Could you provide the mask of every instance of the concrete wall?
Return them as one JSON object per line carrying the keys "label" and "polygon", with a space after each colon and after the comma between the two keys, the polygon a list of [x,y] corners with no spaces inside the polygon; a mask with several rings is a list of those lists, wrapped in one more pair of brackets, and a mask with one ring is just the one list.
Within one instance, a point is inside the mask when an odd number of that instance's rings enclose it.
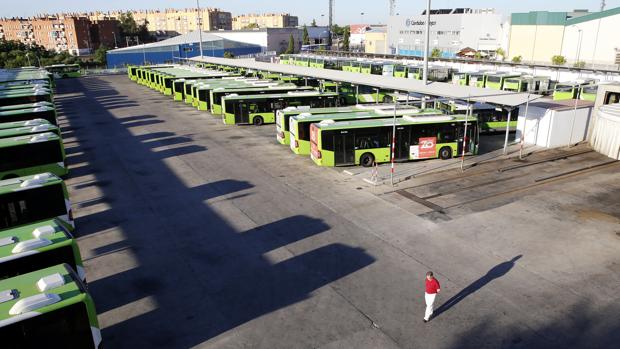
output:
{"label": "concrete wall", "polygon": [[368,53],[380,54],[384,54],[388,53],[387,34],[386,32],[366,32],[364,42],[365,40],[365,52]]}
{"label": "concrete wall", "polygon": [[564,29],[564,25],[513,25],[510,30],[510,35],[508,55],[507,59],[511,59],[516,56],[522,56],[523,61],[546,63],[551,63],[551,57],[560,54],[562,47]]}
{"label": "concrete wall", "polygon": [[269,28],[271,29],[257,30],[231,31],[220,31],[213,33],[216,35],[229,40],[262,46],[263,51],[275,51],[280,53],[287,49],[290,34],[292,34],[295,42],[295,49],[297,53],[300,50],[302,42],[302,30],[297,28]]}
{"label": "concrete wall", "polygon": [[[575,62],[578,59],[587,63],[600,64],[613,64],[615,59],[616,53],[620,48],[620,14],[598,19],[566,26],[562,47],[561,54],[566,57],[569,63]],[[581,30],[581,35],[578,31]]]}

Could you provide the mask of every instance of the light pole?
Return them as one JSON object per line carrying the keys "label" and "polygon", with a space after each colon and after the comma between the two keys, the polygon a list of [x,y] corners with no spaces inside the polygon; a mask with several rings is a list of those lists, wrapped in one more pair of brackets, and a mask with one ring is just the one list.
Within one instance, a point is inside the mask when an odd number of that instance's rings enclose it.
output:
{"label": "light pole", "polygon": [[115,32],[113,32],[114,44],[115,49],[119,47],[117,45],[117,41],[116,37]]}
{"label": "light pole", "polygon": [[431,0],[428,0],[427,3],[426,18],[425,41],[424,55],[423,68],[423,82],[425,86],[428,82],[428,59],[429,51],[430,29],[430,18]]}
{"label": "light pole", "polygon": [[572,26],[578,29],[578,40],[576,56],[576,64],[578,64],[580,60],[580,54],[582,42],[582,33],[583,33],[582,29],[581,29],[575,25]]}
{"label": "light pole", "polygon": [[200,58],[204,57],[203,56],[202,37],[202,22],[200,10],[199,0],[196,0],[197,5],[198,21],[199,39],[200,43],[199,41]]}
{"label": "light pole", "polygon": [[28,62],[28,66],[31,66],[29,55],[29,53],[26,53],[25,57],[26,57]]}

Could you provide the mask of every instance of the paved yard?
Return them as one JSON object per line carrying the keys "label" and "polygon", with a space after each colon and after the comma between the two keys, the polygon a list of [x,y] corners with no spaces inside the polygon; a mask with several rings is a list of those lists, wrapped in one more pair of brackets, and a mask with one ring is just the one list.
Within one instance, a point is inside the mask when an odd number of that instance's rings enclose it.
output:
{"label": "paved yard", "polygon": [[[126,76],[104,76],[59,81],[57,97],[71,170],[68,182],[77,220],[77,234],[107,348],[541,348],[558,347],[609,348],[620,341],[620,176],[615,163],[535,185],[539,177],[606,161],[591,151],[542,165],[508,170],[503,178],[493,167],[510,166],[509,160],[469,169],[462,173],[452,169],[403,181],[396,188],[374,187],[338,170],[318,167],[276,142],[274,126],[226,126],[217,118],[129,81]],[[426,270],[434,270],[442,284],[435,319],[423,324],[423,281]],[[553,152],[531,156],[554,156]]]}

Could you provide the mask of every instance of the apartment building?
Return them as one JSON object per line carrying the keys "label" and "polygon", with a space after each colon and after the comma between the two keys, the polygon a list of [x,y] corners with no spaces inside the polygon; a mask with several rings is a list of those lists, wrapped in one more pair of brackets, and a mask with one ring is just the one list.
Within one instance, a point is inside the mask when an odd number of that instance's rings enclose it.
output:
{"label": "apartment building", "polygon": [[130,12],[138,25],[140,25],[146,22],[148,31],[154,33],[163,33],[172,35],[185,34],[193,31],[197,31],[200,27],[198,19],[201,18],[203,31],[232,30],[232,16],[230,12],[226,12],[216,8],[201,8],[199,12],[197,8],[186,8],[184,9],[148,10],[126,11],[98,12],[87,14],[91,20],[98,20],[108,18],[114,18],[118,19],[122,13]]}
{"label": "apartment building", "polygon": [[118,34],[118,21],[107,19],[92,21],[87,17],[76,15],[59,15],[57,16],[43,16],[28,18],[6,18],[0,19],[0,39],[21,41],[26,44],[35,44],[57,52],[66,51],[75,55],[88,55],[101,45],[114,46],[115,38]]}
{"label": "apartment building", "polygon": [[297,27],[299,24],[297,16],[292,16],[286,13],[279,14],[250,14],[237,16],[232,19],[232,30],[239,30],[246,29],[253,26],[257,26],[259,28],[280,28]]}

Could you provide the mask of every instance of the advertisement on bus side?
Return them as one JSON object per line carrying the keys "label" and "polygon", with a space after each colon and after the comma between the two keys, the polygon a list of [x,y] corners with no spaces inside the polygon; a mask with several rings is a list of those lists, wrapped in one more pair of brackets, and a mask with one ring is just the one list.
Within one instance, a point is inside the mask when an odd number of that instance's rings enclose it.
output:
{"label": "advertisement on bus side", "polygon": [[436,149],[437,137],[420,137],[418,145],[410,146],[410,153],[411,159],[421,159],[432,158],[436,157]]}

